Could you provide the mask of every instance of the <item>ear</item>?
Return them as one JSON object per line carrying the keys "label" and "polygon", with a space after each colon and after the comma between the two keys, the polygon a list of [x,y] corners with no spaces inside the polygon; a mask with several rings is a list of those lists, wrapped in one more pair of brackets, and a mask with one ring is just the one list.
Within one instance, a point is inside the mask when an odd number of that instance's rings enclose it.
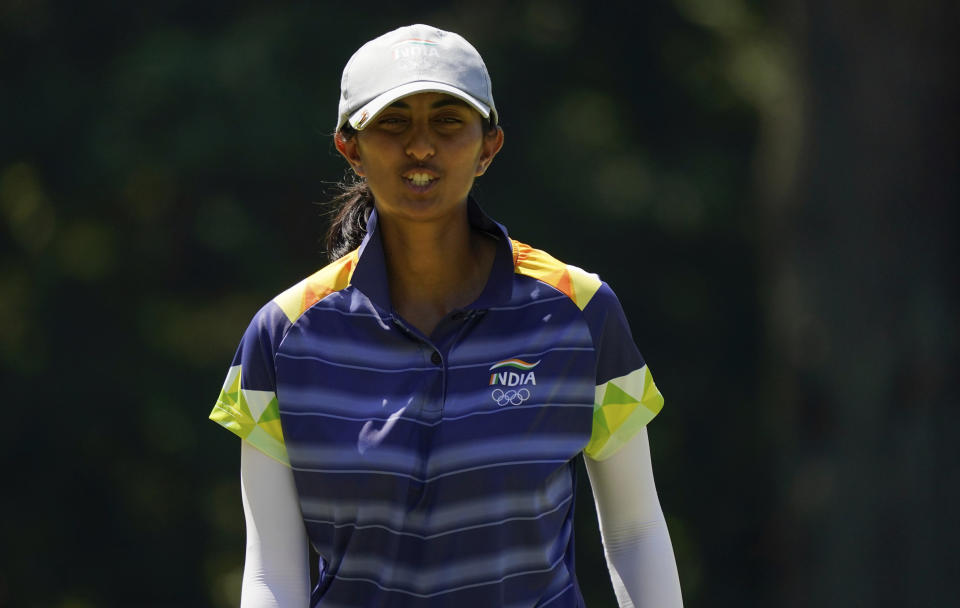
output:
{"label": "ear", "polygon": [[357,133],[349,138],[345,138],[342,132],[337,132],[334,136],[335,147],[347,161],[358,176],[364,177],[361,161],[357,144]]}
{"label": "ear", "polygon": [[504,133],[501,127],[497,126],[495,130],[485,133],[483,137],[481,154],[478,160],[477,168],[475,174],[477,176],[483,175],[491,163],[493,159],[503,146],[504,140]]}

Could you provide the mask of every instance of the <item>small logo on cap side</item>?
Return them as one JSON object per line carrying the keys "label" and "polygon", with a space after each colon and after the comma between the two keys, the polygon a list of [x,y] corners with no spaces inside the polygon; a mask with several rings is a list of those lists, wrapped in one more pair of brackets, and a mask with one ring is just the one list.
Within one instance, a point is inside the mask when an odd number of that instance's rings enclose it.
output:
{"label": "small logo on cap side", "polygon": [[369,117],[369,112],[365,109],[361,114],[361,115],[356,124],[357,129],[363,126]]}

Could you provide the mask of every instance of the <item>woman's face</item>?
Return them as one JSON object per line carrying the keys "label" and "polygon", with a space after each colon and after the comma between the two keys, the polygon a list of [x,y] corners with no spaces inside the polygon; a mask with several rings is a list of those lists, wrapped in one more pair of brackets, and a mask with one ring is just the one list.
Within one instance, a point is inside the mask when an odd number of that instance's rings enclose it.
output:
{"label": "woman's face", "polygon": [[475,177],[482,174],[502,145],[503,137],[502,130],[484,133],[482,118],[475,109],[455,97],[438,93],[420,93],[403,98],[386,108],[351,139],[336,138],[337,147],[358,174],[366,178],[373,194],[379,214],[418,221],[425,221],[445,216],[464,204]]}

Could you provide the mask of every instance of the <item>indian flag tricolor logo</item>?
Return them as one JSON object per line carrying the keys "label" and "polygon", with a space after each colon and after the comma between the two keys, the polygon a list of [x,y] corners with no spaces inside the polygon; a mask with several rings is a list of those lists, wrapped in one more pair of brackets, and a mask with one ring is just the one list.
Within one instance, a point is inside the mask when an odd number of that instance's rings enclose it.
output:
{"label": "indian flag tricolor logo", "polygon": [[411,38],[412,39],[407,39],[394,44],[393,46],[398,46],[406,44],[417,44],[425,46],[435,46],[439,44],[437,41],[434,41],[425,39]]}
{"label": "indian flag tricolor logo", "polygon": [[423,57],[439,57],[438,49],[439,43],[436,41],[421,39],[407,39],[394,44],[391,50],[393,60],[422,58]]}
{"label": "indian flag tricolor logo", "polygon": [[540,362],[539,360],[531,363],[518,358],[511,358],[493,364],[489,369],[493,372],[490,377],[489,385],[496,385],[515,386],[529,384],[536,385],[535,373],[532,371]]}
{"label": "indian flag tricolor logo", "polygon": [[538,365],[541,361],[538,361],[531,363],[524,361],[518,358],[512,358],[494,364],[489,368],[491,371],[497,369],[505,367],[509,367],[525,371],[529,371]]}

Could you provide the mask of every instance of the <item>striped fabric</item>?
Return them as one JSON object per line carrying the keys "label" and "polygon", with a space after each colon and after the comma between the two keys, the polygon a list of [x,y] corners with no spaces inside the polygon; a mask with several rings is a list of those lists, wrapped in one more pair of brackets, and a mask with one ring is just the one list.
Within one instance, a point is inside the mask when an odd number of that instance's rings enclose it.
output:
{"label": "striped fabric", "polygon": [[573,551],[574,459],[582,451],[599,460],[610,456],[660,411],[663,401],[635,345],[616,296],[597,276],[560,262],[543,252],[512,240],[471,201],[470,222],[502,240],[486,289],[471,307],[450,314],[429,338],[404,323],[390,308],[382,248],[373,213],[364,245],[278,296],[257,313],[245,334],[211,418],[293,470],[308,536],[323,561],[311,605],[327,608],[343,606],[572,607],[584,605],[574,575]]}

